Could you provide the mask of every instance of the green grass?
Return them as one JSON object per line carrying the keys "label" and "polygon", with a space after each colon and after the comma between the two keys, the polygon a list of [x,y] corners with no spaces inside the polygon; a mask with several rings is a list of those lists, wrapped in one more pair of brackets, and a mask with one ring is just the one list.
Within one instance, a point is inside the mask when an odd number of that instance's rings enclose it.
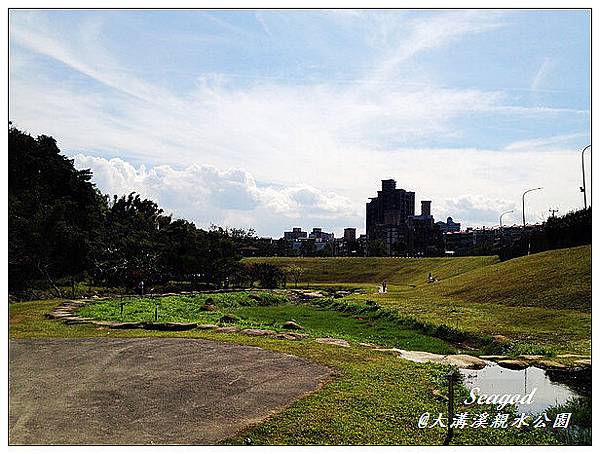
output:
{"label": "green grass", "polygon": [[[286,321],[293,320],[305,327],[304,332],[314,337],[336,337],[358,342],[369,342],[387,346],[413,350],[422,350],[445,354],[456,353],[456,348],[444,340],[423,334],[418,331],[395,320],[378,318],[372,314],[351,314],[307,304],[292,304],[282,292],[234,292],[208,295],[204,294],[192,296],[174,296],[155,298],[124,298],[124,314],[120,314],[121,299],[102,300],[83,307],[78,311],[78,315],[100,320],[121,321],[154,321],[155,308],[158,303],[158,321],[210,323],[218,323],[220,318],[227,313],[238,319],[234,324],[242,328],[263,328],[282,331],[282,326]],[[217,307],[215,311],[208,312],[201,309],[208,299]]]}
{"label": "green grass", "polygon": [[391,286],[403,286],[418,285],[427,281],[428,273],[432,273],[439,279],[443,279],[498,262],[498,257],[423,258],[349,257],[322,258],[318,257],[259,257],[243,259],[248,263],[270,263],[284,268],[293,265],[302,266],[305,270],[300,279],[299,285],[314,284],[325,284],[329,283],[377,286],[386,278]]}
{"label": "green grass", "polygon": [[[491,257],[476,257],[425,259],[383,258],[269,258],[263,259],[282,265],[297,263],[306,268],[305,275],[310,278],[311,287],[349,287],[360,288],[360,292],[343,299],[350,304],[363,304],[369,298],[404,317],[410,317],[434,325],[444,325],[478,336],[505,336],[514,344],[514,353],[564,353],[591,354],[591,245],[573,248],[554,250],[501,262]],[[391,284],[387,294],[377,294],[378,285],[385,276]],[[425,282],[430,271],[439,280],[431,285]],[[370,278],[370,282],[364,283],[365,276]],[[259,263],[263,258],[254,258]]]}
{"label": "green grass", "polygon": [[[254,444],[369,444],[440,445],[446,435],[443,429],[418,429],[416,420],[425,411],[435,414],[445,411],[446,403],[437,395],[446,393],[445,375],[449,370],[446,366],[410,363],[391,354],[354,346],[347,348],[318,344],[311,340],[289,341],[247,336],[233,333],[217,333],[204,331],[172,332],[133,330],[114,330],[86,325],[67,325],[58,321],[44,319],[44,315],[61,301],[61,300],[14,303],[9,306],[9,338],[42,337],[195,337],[255,346],[298,356],[329,366],[335,370],[335,377],[317,392],[295,402],[288,407],[226,442],[240,445],[247,436]],[[501,444],[557,444],[558,440],[551,434],[538,430],[478,430],[467,429],[456,432],[453,444],[474,444],[478,445]]]}
{"label": "green grass", "polygon": [[552,309],[562,309],[591,310],[591,245],[544,252],[478,268],[442,281],[437,285],[436,292],[465,302],[502,304],[507,306],[536,307]]}

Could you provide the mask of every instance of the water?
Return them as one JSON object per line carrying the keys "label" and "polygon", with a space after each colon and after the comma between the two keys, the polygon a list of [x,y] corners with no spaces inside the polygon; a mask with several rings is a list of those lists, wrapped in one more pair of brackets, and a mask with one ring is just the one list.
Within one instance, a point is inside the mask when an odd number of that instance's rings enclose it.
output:
{"label": "water", "polygon": [[545,371],[532,366],[522,370],[513,370],[501,367],[495,363],[490,362],[486,367],[480,370],[473,370],[461,369],[464,379],[464,384],[469,390],[475,387],[480,389],[479,394],[496,394],[500,395],[507,394],[513,395],[518,394],[522,395],[530,393],[534,388],[538,388],[531,404],[515,404],[519,412],[533,414],[542,412],[549,407],[562,404],[571,398],[580,396],[574,390],[563,384],[551,380]]}

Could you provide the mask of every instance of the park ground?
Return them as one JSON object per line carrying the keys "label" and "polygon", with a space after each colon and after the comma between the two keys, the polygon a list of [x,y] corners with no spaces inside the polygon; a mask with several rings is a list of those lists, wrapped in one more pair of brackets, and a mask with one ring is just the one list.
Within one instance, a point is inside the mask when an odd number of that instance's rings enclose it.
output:
{"label": "park ground", "polygon": [[[501,263],[493,257],[423,259],[365,258],[259,258],[283,266],[297,264],[306,269],[297,286],[312,289],[353,290],[339,298],[323,298],[298,304],[287,291],[261,291],[159,298],[160,321],[190,321],[218,324],[223,315],[232,316],[227,324],[241,328],[264,328],[280,331],[283,322],[292,319],[304,326],[307,337],[294,340],[211,330],[172,332],[140,330],[119,330],[85,324],[70,325],[44,317],[63,300],[19,302],[10,304],[10,339],[59,338],[196,338],[257,347],[296,356],[331,369],[334,375],[321,388],[263,420],[220,439],[221,443],[286,444],[441,444],[446,432],[440,429],[418,429],[416,422],[423,412],[444,413],[447,366],[408,362],[393,354],[363,347],[361,342],[444,354],[465,351],[476,354],[485,349],[503,349],[506,354],[539,353],[552,357],[563,354],[589,354],[591,347],[591,246],[546,252]],[[457,430],[452,444],[556,444],[562,441],[551,432],[527,428],[519,430]],[[103,320],[125,321],[153,319],[157,299],[126,299],[124,315],[120,315],[120,300],[100,300],[81,309],[82,315]],[[317,337],[333,337],[348,340],[348,348],[314,342]],[[389,293],[379,295],[377,288],[385,278],[389,283]],[[209,297],[215,311],[202,310]],[[432,273],[437,282],[427,283],[428,273]]]}

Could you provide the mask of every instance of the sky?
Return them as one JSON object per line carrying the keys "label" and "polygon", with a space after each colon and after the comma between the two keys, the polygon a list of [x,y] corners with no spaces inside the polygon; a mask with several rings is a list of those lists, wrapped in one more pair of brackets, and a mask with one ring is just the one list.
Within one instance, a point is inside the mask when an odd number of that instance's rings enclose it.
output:
{"label": "sky", "polygon": [[[590,141],[590,12],[578,10],[254,10],[238,11],[10,10],[9,15],[9,117],[16,126],[34,135],[51,135],[79,169],[92,169],[96,186],[104,193],[121,195],[134,191],[157,202],[168,213],[206,228],[212,224],[255,229],[259,236],[279,237],[292,227],[320,228],[340,235],[346,226],[365,231],[365,204],[380,188],[382,179],[395,178],[399,187],[416,193],[416,202],[430,200],[436,221],[451,216],[464,226],[496,226],[501,212],[514,210],[503,218],[504,225],[522,222],[521,195],[527,188],[544,187],[526,196],[526,216],[529,223],[545,221],[551,208],[562,214],[582,207],[581,151]],[[591,167],[585,152],[589,191]]]}

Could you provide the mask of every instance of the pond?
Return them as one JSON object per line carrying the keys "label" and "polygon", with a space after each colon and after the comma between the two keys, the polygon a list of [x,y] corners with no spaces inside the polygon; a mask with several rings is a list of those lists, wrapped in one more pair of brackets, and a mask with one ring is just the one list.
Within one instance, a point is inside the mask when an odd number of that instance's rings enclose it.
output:
{"label": "pond", "polygon": [[522,394],[526,394],[537,388],[531,404],[516,404],[518,411],[531,414],[540,413],[552,406],[563,404],[569,400],[587,394],[585,383],[571,383],[567,385],[565,379],[537,367],[530,367],[520,370],[513,370],[504,368],[490,361],[487,366],[479,370],[460,369],[464,379],[464,384],[469,390],[476,387],[480,389],[479,394]]}

